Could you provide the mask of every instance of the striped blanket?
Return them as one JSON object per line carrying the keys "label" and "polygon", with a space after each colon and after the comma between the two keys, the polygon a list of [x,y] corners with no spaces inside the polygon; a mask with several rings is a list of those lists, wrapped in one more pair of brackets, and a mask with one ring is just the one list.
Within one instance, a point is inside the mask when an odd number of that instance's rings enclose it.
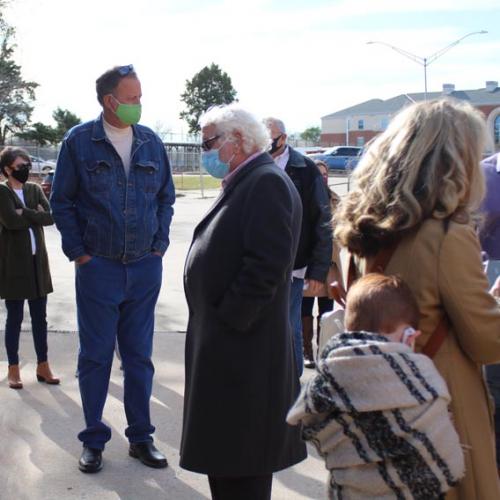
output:
{"label": "striped blanket", "polygon": [[464,463],[462,450],[447,410],[450,396],[445,383],[428,357],[412,352],[409,347],[401,343],[389,342],[385,337],[365,332],[350,332],[337,335],[328,342],[319,359],[315,376],[305,384],[298,399],[287,415],[288,424],[303,424],[303,439],[312,441],[325,459],[330,475],[328,494],[329,499],[412,499],[427,500],[439,498],[464,475]]}

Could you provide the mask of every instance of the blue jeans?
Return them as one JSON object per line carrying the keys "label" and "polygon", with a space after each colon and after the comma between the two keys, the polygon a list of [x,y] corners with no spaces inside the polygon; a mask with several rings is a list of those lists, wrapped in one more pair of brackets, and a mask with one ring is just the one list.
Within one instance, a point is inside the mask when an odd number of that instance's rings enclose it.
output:
{"label": "blue jeans", "polygon": [[[11,300],[7,299],[5,303],[7,310],[7,315],[5,331],[5,344],[9,366],[19,364],[19,359],[18,355],[21,326],[23,318],[24,306],[25,299],[15,300]],[[31,319],[33,339],[38,363],[47,361],[47,330],[46,311],[47,297],[36,298],[28,301]]]}
{"label": "blue jeans", "polygon": [[304,280],[299,278],[294,277],[291,285],[290,294],[290,320],[293,336],[295,357],[296,361],[298,376],[300,377],[303,372],[303,348],[301,311],[302,303]]}
{"label": "blue jeans", "polygon": [[125,433],[131,443],[153,441],[151,436],[155,429],[151,424],[149,407],[154,369],[151,359],[154,324],[154,310],[161,285],[162,269],[162,258],[149,253],[145,258],[127,264],[122,262],[94,256],[89,262],[76,268],[76,292],[80,347],[78,362],[78,377],[86,427],[78,436],[85,446],[102,450],[111,436],[111,429],[101,421],[107,395],[115,345],[117,340],[121,356],[124,374],[124,403],[128,426]]}

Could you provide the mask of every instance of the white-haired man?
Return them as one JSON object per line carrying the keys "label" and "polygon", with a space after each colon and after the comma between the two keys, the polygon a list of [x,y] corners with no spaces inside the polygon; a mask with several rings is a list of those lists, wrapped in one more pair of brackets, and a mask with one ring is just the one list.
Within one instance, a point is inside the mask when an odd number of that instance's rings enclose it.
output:
{"label": "white-haired man", "polygon": [[307,363],[306,367],[314,367],[311,343],[312,337],[311,331],[304,350],[303,345],[301,309],[304,286],[308,288],[311,296],[320,295],[323,290],[332,258],[332,242],[331,211],[328,193],[320,172],[312,160],[302,155],[288,145],[285,124],[277,118],[268,118],[264,121],[270,133],[272,141],[270,152],[277,166],[288,174],[299,193],[302,203],[303,213],[300,239],[293,269],[293,280],[290,293],[290,317],[293,333],[298,372],[302,375],[303,365],[303,350]]}
{"label": "white-haired man", "polygon": [[273,472],[289,467],[305,458],[306,451],[298,430],[286,425],[286,414],[298,393],[300,386],[294,363],[293,345],[288,316],[288,301],[292,269],[300,232],[301,212],[300,198],[288,176],[277,168],[268,152],[269,137],[264,125],[235,104],[211,109],[201,117],[202,135],[202,162],[208,172],[223,180],[223,192],[196,228],[186,262],[184,283],[189,312],[185,359],[186,380],[180,466],[186,469],[208,475],[213,498],[217,500],[270,500]]}

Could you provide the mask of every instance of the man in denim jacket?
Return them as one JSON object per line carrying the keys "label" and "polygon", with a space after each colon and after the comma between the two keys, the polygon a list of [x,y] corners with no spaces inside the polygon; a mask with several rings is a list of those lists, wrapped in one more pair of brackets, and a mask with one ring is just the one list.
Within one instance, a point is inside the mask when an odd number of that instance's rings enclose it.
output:
{"label": "man in denim jacket", "polygon": [[161,284],[162,258],[169,244],[169,232],[175,196],[168,158],[161,140],[149,129],[138,124],[141,112],[141,87],[133,66],[114,67],[96,80],[97,99],[104,110],[98,119],[74,127],[66,135],[58,158],[51,199],[53,216],[62,237],[62,249],[69,259],[75,261],[77,310],[80,341],[78,375],[86,427],[78,436],[84,445],[78,468],[84,472],[98,472],[102,467],[102,450],[111,436],[111,429],[101,420],[107,394],[115,344],[119,346],[124,372],[124,403],[128,426],[125,433],[130,442],[129,455],[152,467],[160,468],[168,466],[165,457],[153,445],[149,406],[154,368],[151,360],[154,323],[154,310]]}

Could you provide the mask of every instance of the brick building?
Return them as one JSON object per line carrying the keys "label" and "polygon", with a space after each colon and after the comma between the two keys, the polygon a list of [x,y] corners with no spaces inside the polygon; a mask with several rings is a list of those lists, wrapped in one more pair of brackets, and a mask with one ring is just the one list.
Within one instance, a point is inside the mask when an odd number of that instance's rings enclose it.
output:
{"label": "brick building", "polygon": [[[322,131],[320,140],[321,146],[349,145],[362,146],[376,135],[385,129],[393,116],[404,107],[412,103],[424,100],[424,93],[413,93],[411,94],[403,94],[386,100],[378,99],[373,99],[350,107],[322,117]],[[485,115],[491,143],[488,147],[489,150],[500,150],[500,88],[497,81],[487,81],[485,88],[470,90],[455,90],[454,84],[444,84],[441,92],[427,92],[428,100],[444,97],[450,97],[468,101],[482,111]]]}

